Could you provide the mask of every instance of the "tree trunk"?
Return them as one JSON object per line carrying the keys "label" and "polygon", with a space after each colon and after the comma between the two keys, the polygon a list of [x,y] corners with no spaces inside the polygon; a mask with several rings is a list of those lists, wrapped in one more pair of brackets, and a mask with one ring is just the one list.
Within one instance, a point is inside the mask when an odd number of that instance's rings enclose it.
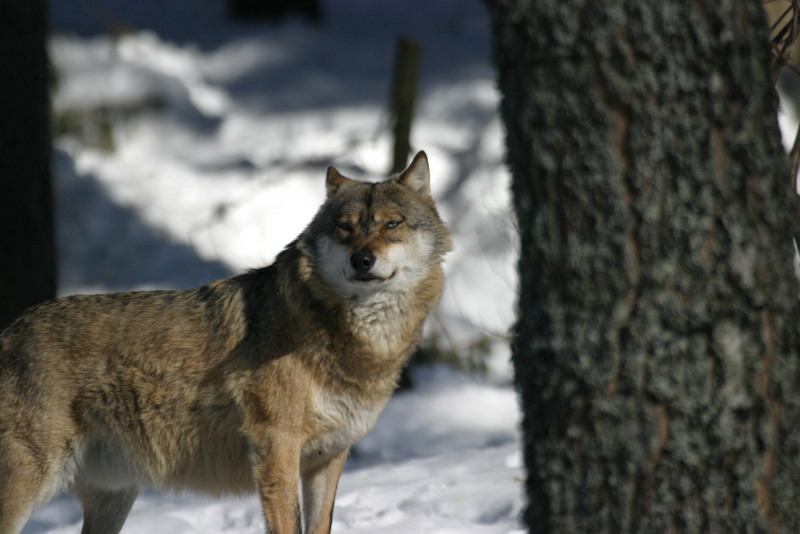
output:
{"label": "tree trunk", "polygon": [[227,0],[228,12],[234,18],[249,20],[281,20],[291,14],[296,14],[302,16],[308,21],[317,23],[322,21],[322,13],[319,0]]}
{"label": "tree trunk", "polygon": [[49,129],[48,65],[46,49],[46,4],[44,0],[0,0],[0,112],[0,329],[6,326],[26,307],[56,296],[55,252],[51,193],[51,147]]}
{"label": "tree trunk", "polygon": [[711,1],[659,2],[548,0],[496,0],[491,3],[494,46],[516,213],[521,234],[519,314],[513,356],[524,412],[524,453],[528,471],[526,521],[534,532],[800,532],[800,426],[798,285],[792,270],[793,193],[776,122],[777,99],[769,80],[765,22],[760,2]]}
{"label": "tree trunk", "polygon": [[421,47],[416,41],[406,38],[398,38],[396,43],[390,102],[390,111],[393,134],[392,162],[389,174],[401,173],[408,166],[408,158],[411,151],[410,137],[416,99],[419,66],[421,54]]}

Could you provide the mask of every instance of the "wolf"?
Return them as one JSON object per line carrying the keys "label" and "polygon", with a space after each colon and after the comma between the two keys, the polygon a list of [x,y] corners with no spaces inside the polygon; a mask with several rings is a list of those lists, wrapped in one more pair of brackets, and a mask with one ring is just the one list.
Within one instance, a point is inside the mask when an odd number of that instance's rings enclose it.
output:
{"label": "wolf", "polygon": [[428,158],[420,151],[405,171],[387,181],[371,183],[349,179],[330,166],[326,176],[326,200],[305,230],[277,256],[274,264],[194,289],[63,297],[29,309],[0,335],[0,534],[18,534],[34,509],[62,490],[75,491],[84,508],[82,534],[111,534],[119,532],[139,491],[146,486],[219,495],[257,492],[269,533],[330,533],[335,492],[350,448],[371,429],[394,389],[401,369],[420,339],[424,320],[443,292],[443,257],[451,248],[451,239],[431,197]]}

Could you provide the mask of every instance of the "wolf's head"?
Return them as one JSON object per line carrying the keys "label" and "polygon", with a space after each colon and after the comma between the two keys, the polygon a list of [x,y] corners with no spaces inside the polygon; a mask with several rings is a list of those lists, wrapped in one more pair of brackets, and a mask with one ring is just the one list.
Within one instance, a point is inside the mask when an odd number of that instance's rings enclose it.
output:
{"label": "wolf's head", "polygon": [[442,256],[452,248],[450,235],[439,216],[430,193],[428,160],[424,152],[419,152],[405,171],[387,181],[379,183],[360,182],[344,177],[333,167],[328,168],[326,181],[327,199],[301,238],[301,245],[310,257],[314,269],[338,295],[350,298],[364,296],[384,291],[401,291],[412,288],[440,263]]}

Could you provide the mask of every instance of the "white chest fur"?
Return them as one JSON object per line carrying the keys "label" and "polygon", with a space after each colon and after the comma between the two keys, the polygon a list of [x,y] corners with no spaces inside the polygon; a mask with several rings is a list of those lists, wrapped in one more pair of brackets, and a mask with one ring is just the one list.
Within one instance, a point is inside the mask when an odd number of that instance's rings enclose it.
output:
{"label": "white chest fur", "polygon": [[385,354],[393,352],[400,346],[405,328],[407,304],[405,300],[405,295],[386,291],[377,293],[352,308],[354,330],[371,345],[374,351],[379,354]]}
{"label": "white chest fur", "polygon": [[313,416],[314,424],[313,435],[303,448],[303,454],[309,456],[326,455],[334,455],[352,446],[371,430],[387,401],[367,404],[357,397],[349,394],[341,394],[319,393],[315,399]]}

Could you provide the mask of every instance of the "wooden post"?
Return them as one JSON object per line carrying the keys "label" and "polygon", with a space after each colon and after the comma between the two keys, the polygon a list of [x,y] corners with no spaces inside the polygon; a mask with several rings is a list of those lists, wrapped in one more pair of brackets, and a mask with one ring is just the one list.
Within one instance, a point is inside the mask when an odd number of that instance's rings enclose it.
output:
{"label": "wooden post", "polygon": [[410,135],[415,103],[421,48],[419,44],[409,38],[398,38],[396,46],[395,60],[391,92],[391,118],[394,138],[392,163],[390,174],[398,173],[405,169],[410,151]]}

